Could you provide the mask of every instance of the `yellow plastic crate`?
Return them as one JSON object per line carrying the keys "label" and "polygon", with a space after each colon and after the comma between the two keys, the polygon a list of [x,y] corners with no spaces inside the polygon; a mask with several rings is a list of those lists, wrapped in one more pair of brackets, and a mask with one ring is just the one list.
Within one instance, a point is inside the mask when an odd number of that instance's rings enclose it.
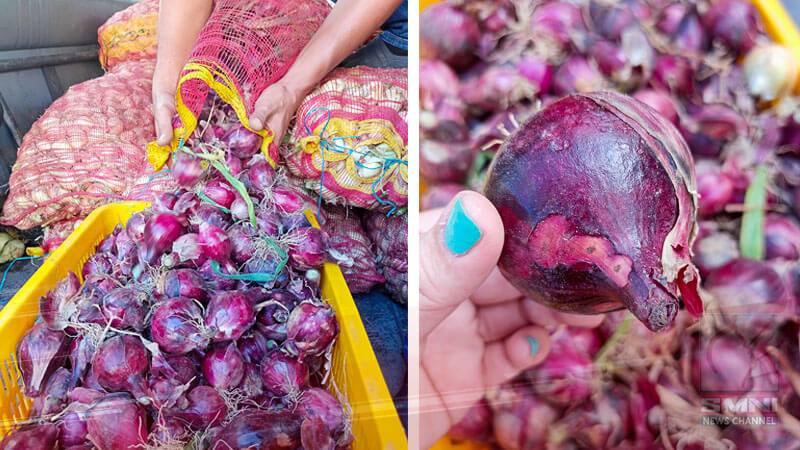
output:
{"label": "yellow plastic crate", "polygon": [[[354,450],[375,449],[398,450],[407,448],[407,440],[360,317],[339,267],[327,262],[322,269],[322,295],[334,308],[341,331],[334,349],[332,369],[334,382],[352,407],[353,416]],[[149,204],[142,202],[125,204],[111,204],[96,209],[43,264],[0,313],[0,385],[0,435],[4,435],[16,423],[27,418],[32,402],[20,392],[20,376],[15,359],[16,344],[33,325],[38,314],[39,299],[70,271],[80,275],[84,263],[95,251],[95,246],[119,224],[125,224],[131,215],[146,208]],[[306,213],[313,226],[319,227],[312,213]]]}
{"label": "yellow plastic crate", "polygon": [[[800,34],[792,19],[784,8],[780,0],[751,0],[759,11],[767,32],[772,39],[790,49],[800,62]],[[430,450],[489,450],[488,446],[471,442],[455,441],[446,436],[436,443]],[[420,10],[438,2],[441,0],[420,0]],[[796,90],[800,90],[800,78]]]}

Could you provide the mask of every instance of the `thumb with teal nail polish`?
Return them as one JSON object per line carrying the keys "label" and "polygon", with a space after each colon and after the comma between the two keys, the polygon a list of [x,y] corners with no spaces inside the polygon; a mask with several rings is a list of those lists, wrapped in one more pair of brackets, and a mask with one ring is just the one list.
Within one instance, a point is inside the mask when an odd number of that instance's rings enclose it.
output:
{"label": "thumb with teal nail polish", "polygon": [[[496,266],[503,246],[504,232],[502,221],[494,206],[484,197],[476,192],[466,191],[460,193],[443,209],[425,211],[420,214],[420,410],[420,448],[429,448],[466,414],[468,410],[482,398],[488,389],[512,379],[522,371],[543,362],[550,350],[550,338],[547,328],[563,323],[582,326],[581,319],[552,311],[526,299],[502,277]],[[589,326],[596,326],[598,319],[594,318]]]}

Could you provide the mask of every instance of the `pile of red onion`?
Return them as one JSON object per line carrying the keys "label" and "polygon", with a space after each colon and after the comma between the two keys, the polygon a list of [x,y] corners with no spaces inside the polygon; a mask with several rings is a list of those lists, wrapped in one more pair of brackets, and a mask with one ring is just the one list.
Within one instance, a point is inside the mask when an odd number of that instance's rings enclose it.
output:
{"label": "pile of red onion", "polygon": [[259,444],[261,448],[347,448],[352,439],[350,419],[339,399],[323,388],[330,381],[330,359],[339,328],[333,308],[320,297],[320,274],[329,251],[326,233],[311,226],[303,213],[309,202],[271,167],[259,151],[261,138],[238,125],[225,124],[226,117],[236,117],[215,98],[203,113],[197,132],[178,152],[170,170],[182,189],[162,196],[149,208],[135,215],[100,242],[81,270],[82,282],[71,272],[40,300],[41,320],[19,341],[16,354],[25,395],[34,399],[30,419],[6,436],[0,447],[9,449],[96,448],[103,450],[134,448],[183,448],[192,441],[193,448],[231,449]]}
{"label": "pile of red onion", "polygon": [[[420,169],[425,188],[421,203],[424,209],[442,207],[463,188],[481,191],[494,203],[505,225],[505,246],[499,264],[500,272],[526,296],[561,311],[607,315],[599,330],[552,327],[553,349],[545,362],[492,391],[451,430],[452,439],[485,442],[501,448],[726,448],[784,448],[799,438],[800,396],[798,325],[800,286],[800,118],[794,93],[798,72],[797,58],[786,48],[769,40],[756,7],[748,0],[679,1],[675,0],[553,0],[513,2],[490,1],[437,3],[421,13],[420,120],[421,126]],[[701,425],[704,401],[721,392],[742,398],[770,391],[781,408],[759,412],[779,425],[760,427]]]}

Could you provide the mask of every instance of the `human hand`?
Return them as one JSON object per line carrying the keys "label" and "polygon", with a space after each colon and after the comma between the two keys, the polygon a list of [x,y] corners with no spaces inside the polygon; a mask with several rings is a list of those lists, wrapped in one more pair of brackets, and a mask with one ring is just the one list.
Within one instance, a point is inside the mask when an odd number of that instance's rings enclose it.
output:
{"label": "human hand", "polygon": [[154,79],[152,94],[153,102],[153,111],[157,141],[158,145],[163,146],[169,145],[173,137],[172,120],[176,113],[175,100],[175,86],[170,87],[167,83],[158,82]]}
{"label": "human hand", "polygon": [[285,81],[285,77],[264,90],[256,101],[253,113],[249,116],[249,125],[255,131],[260,131],[266,127],[273,132],[273,144],[279,147],[291,119],[299,107],[305,95],[305,91]]}
{"label": "human hand", "polygon": [[549,335],[545,327],[565,323],[569,325],[595,327],[601,322],[604,316],[585,316],[560,313],[524,297],[501,275],[496,266],[503,246],[504,232],[500,216],[490,202],[476,192],[461,192],[445,209],[422,212],[420,219],[420,291],[420,344],[421,448],[429,448],[468,412],[470,407],[482,398],[487,388],[503,383],[522,371],[543,361],[550,350]]}

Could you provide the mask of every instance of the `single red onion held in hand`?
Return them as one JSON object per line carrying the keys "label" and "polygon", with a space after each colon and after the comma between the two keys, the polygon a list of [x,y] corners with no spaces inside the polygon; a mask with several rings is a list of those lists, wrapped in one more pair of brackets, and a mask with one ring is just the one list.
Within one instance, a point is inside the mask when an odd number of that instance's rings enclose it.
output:
{"label": "single red onion held in hand", "polygon": [[25,395],[29,397],[37,397],[45,386],[51,374],[65,362],[70,341],[64,332],[51,330],[43,323],[38,323],[24,335],[17,345],[16,352],[16,357],[20,372]]}
{"label": "single red onion held in hand", "polygon": [[581,313],[602,313],[626,307],[651,330],[658,331],[668,328],[676,315],[682,298],[689,312],[698,317],[702,312],[702,303],[697,292],[699,276],[691,261],[691,247],[697,233],[696,217],[697,199],[693,162],[685,143],[673,125],[646,105],[618,93],[598,92],[590,94],[571,95],[548,106],[523,125],[503,146],[494,161],[486,180],[485,194],[498,210],[505,226],[505,246],[499,262],[500,271],[521,292],[539,302],[562,311]]}

